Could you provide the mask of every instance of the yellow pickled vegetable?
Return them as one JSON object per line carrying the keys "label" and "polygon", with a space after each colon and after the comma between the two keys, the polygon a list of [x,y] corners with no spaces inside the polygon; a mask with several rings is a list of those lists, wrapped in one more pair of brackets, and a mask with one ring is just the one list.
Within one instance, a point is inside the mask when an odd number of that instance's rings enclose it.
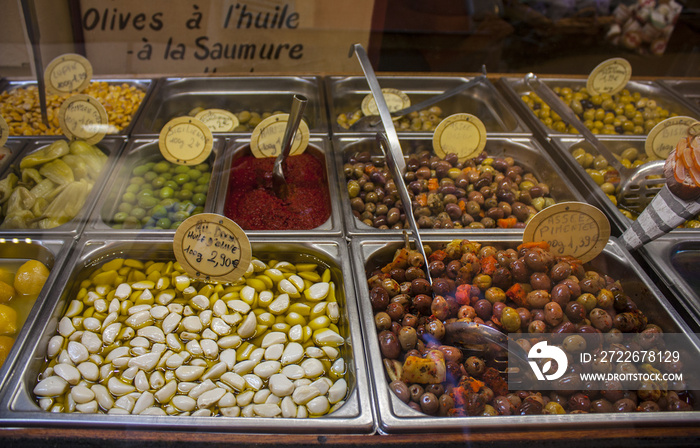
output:
{"label": "yellow pickled vegetable", "polygon": [[0,336],[0,367],[3,365],[11,349],[14,342],[14,338],[7,336]]}
{"label": "yellow pickled vegetable", "polygon": [[17,314],[15,310],[4,304],[0,304],[0,335],[11,335],[17,332]]}
{"label": "yellow pickled vegetable", "polygon": [[44,264],[36,260],[29,260],[22,265],[17,271],[14,281],[14,287],[18,293],[26,295],[35,295],[39,293],[43,287],[48,277],[50,272]]}
{"label": "yellow pickled vegetable", "polygon": [[37,151],[23,158],[20,164],[20,169],[30,168],[39,165],[52,161],[69,153],[69,148],[68,143],[64,140],[57,140],[57,141],[48,146]]}
{"label": "yellow pickled vegetable", "polygon": [[0,303],[5,303],[7,302],[14,296],[15,292],[14,288],[12,286],[5,282],[0,280]]}

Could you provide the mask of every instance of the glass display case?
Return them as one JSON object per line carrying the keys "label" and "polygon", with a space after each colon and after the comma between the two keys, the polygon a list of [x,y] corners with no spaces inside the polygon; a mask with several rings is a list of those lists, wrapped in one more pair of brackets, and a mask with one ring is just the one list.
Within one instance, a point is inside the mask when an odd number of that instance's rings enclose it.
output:
{"label": "glass display case", "polygon": [[[700,121],[700,3],[690,0],[598,0],[594,1],[466,0],[246,1],[21,0],[3,2],[0,23],[0,372],[0,442],[8,446],[70,445],[137,446],[233,445],[250,446],[515,446],[696,446],[700,440],[700,376],[689,368],[700,349],[700,307],[694,255],[700,240],[698,215],[677,208],[687,222],[671,229],[660,212],[643,225],[661,227],[665,234],[637,249],[621,239],[645,208],[630,206],[629,180],[638,168],[655,166],[642,181],[652,193],[680,183],[689,205],[697,201],[700,178],[700,132],[688,125],[661,156],[650,147],[665,119],[680,116]],[[225,216],[240,221],[253,258],[234,280],[206,281],[182,263],[181,224],[197,217]],[[559,336],[567,369],[561,388],[526,387],[511,378],[504,355],[525,352],[536,375],[533,347],[551,333]],[[602,242],[572,224],[550,243],[533,240],[528,226],[551,207],[582,203],[601,211]],[[295,96],[308,99],[298,135],[304,154],[292,153],[282,167],[299,202],[277,189],[272,157],[263,157],[263,136],[279,153],[286,122]],[[174,122],[201,125],[210,151],[192,164],[166,150]],[[581,364],[586,347],[570,348],[592,334],[601,339],[589,352],[600,356],[604,342],[624,357],[664,348],[674,359]],[[590,75],[602,62],[625,59],[623,83],[597,92]],[[681,375],[658,382],[646,379],[626,388],[617,379],[598,384],[571,377],[591,373]],[[440,140],[454,120],[460,132],[476,119],[484,130]],[[362,44],[377,75],[362,70],[352,44]],[[571,256],[578,243],[599,249],[584,262]],[[462,322],[485,340],[463,340],[454,327]],[[685,338],[683,348],[659,345],[664,333]],[[374,81],[382,88],[387,108],[372,97]],[[638,333],[634,342],[623,342],[622,333]]]}

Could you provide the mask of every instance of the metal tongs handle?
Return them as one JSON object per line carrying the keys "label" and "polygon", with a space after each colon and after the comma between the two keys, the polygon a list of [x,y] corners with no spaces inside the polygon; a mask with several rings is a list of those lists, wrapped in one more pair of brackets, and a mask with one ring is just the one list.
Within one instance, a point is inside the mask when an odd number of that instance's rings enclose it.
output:
{"label": "metal tongs handle", "polygon": [[[375,74],[365,50],[361,44],[355,44],[351,47],[349,56],[352,56],[353,52],[357,55],[360,64],[364,73],[377,106],[381,120],[385,129],[389,152],[390,152],[400,173],[403,174],[406,169],[406,165],[395,128],[385,100]],[[410,209],[410,201],[407,206],[406,215],[408,216]],[[402,182],[403,176],[397,178],[397,183]]]}
{"label": "metal tongs handle", "polygon": [[609,164],[620,173],[627,173],[628,169],[624,167],[614,154],[584,125],[570,108],[559,98],[557,94],[541,81],[532,72],[525,76],[525,83],[561,117],[580,132],[586,140],[594,146],[600,155],[606,158]]}
{"label": "metal tongs handle", "polygon": [[48,127],[49,125],[47,113],[47,108],[45,86],[43,74],[43,68],[40,45],[40,35],[35,5],[33,0],[22,0],[21,3],[26,27],[29,38],[32,45],[32,50],[35,68],[40,105],[42,119],[44,124]]}
{"label": "metal tongs handle", "polygon": [[432,286],[432,280],[428,266],[428,261],[413,213],[412,204],[408,191],[403,180],[403,175],[399,169],[394,156],[388,148],[388,142],[384,133],[377,133],[376,138],[378,145],[383,152],[389,168],[394,179],[404,210],[408,222],[418,250],[425,260],[425,264],[426,278]]}

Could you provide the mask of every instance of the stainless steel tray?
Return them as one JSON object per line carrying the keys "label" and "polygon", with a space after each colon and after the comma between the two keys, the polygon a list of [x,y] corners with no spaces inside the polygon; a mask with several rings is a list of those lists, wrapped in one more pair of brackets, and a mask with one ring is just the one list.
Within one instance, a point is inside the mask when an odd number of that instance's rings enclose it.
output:
{"label": "stainless steel tray", "polygon": [[[487,140],[485,150],[488,155],[512,157],[518,165],[535,174],[539,180],[549,185],[551,194],[557,202],[572,201],[585,201],[584,197],[571,186],[567,176],[532,137],[522,136],[512,136],[510,137],[492,137]],[[384,235],[401,234],[400,230],[387,229],[383,230],[371,227],[363,223],[353,215],[347,190],[345,177],[343,173],[343,165],[354,152],[369,151],[373,158],[384,159],[373,136],[360,135],[334,136],[333,143],[335,148],[336,168],[338,175],[342,213],[345,219],[346,232],[350,236],[372,234],[380,234]],[[421,229],[421,234],[461,235],[466,234],[522,234],[522,229]],[[408,155],[415,153],[422,147],[432,151],[432,137],[405,136],[401,141],[404,153]]]}
{"label": "stainless steel tray", "polygon": [[369,385],[364,357],[358,312],[347,245],[341,238],[313,242],[291,239],[280,240],[259,238],[251,238],[253,255],[262,260],[283,258],[292,262],[316,262],[331,269],[333,281],[338,285],[337,296],[341,309],[340,331],[347,341],[342,350],[347,366],[348,395],[345,404],[336,412],[320,418],[294,419],[162,416],[121,416],[101,414],[60,414],[45,412],[34,401],[32,392],[45,357],[48,340],[55,334],[59,318],[63,315],[67,305],[80,288],[79,282],[88,276],[91,267],[116,257],[130,257],[147,260],[173,260],[172,239],[152,237],[119,240],[83,238],[79,241],[74,254],[53,290],[50,303],[42,309],[20,359],[7,384],[7,391],[0,400],[0,422],[6,426],[47,426],[73,428],[99,427],[147,429],[295,434],[300,433],[371,433],[375,431],[371,405]]}
{"label": "stainless steel tray", "polygon": [[[293,94],[301,94],[308,98],[304,119],[309,127],[311,133],[328,133],[326,106],[319,78],[309,76],[279,77],[261,76],[251,77],[168,78],[160,81],[144,107],[144,111],[134,129],[133,135],[157,135],[165,124],[171,119],[186,115],[193,109],[199,107],[224,109],[236,114],[244,110],[261,113],[279,111],[289,112]],[[251,130],[241,134],[250,134]]]}
{"label": "stainless steel tray", "polygon": [[683,305],[698,322],[700,322],[700,238],[692,238],[685,235],[678,235],[674,233],[645,244],[639,251],[645,260],[654,271],[675,294],[680,298]]}
{"label": "stainless steel tray", "polygon": [[51,306],[52,300],[52,286],[59,276],[74,243],[73,238],[59,237],[51,237],[43,239],[36,239],[19,236],[13,239],[0,239],[0,261],[21,260],[38,260],[45,264],[51,271],[49,276],[29,313],[25,322],[15,337],[15,342],[4,363],[0,369],[0,390],[13,371],[15,363],[22,352],[22,348],[28,339],[33,338],[33,333],[30,331],[42,309],[46,306]]}
{"label": "stainless steel tray", "polygon": [[[165,233],[174,234],[175,230],[120,229],[114,229],[108,224],[118,207],[120,198],[128,185],[132,171],[137,165],[150,161],[160,161],[165,160],[160,152],[157,139],[132,139],[127,144],[113,173],[109,178],[104,188],[103,193],[97,201],[85,231],[107,231],[111,234],[127,235],[141,232],[152,233]],[[208,212],[213,210],[216,198],[216,189],[214,180],[216,176],[215,170],[222,150],[223,140],[215,138],[212,151],[209,157],[208,161],[212,175],[203,211]]]}
{"label": "stainless steel tray", "polygon": [[[65,224],[51,229],[2,229],[1,232],[5,236],[20,234],[43,235],[70,235],[74,237],[79,236],[88,221],[93,208],[105,184],[105,180],[109,177],[115,164],[119,158],[126,141],[124,137],[106,137],[100,142],[94,145],[100,149],[108,156],[108,160],[103,169],[101,175],[101,179],[96,182],[89,194],[81,211],[71,220]],[[7,168],[2,175],[3,180],[15,166],[19,164],[20,158],[28,155],[46,146],[59,139],[56,137],[48,137],[36,138],[32,141],[28,141],[21,153],[14,160],[13,166]]]}
{"label": "stainless steel tray", "polygon": [[[283,231],[267,230],[246,230],[247,234],[255,235],[282,236],[292,236],[306,234],[312,234],[318,236],[343,236],[343,221],[341,217],[341,205],[337,188],[337,176],[333,163],[333,154],[330,143],[327,138],[311,137],[306,151],[310,153],[324,164],[330,199],[331,209],[330,217],[317,228],[306,230],[287,230]],[[225,155],[219,166],[216,182],[218,189],[217,201],[214,209],[214,213],[224,214],[226,199],[228,192],[230,169],[233,162],[242,156],[250,155],[250,138],[231,138],[226,141]],[[274,213],[273,209],[270,213]]]}
{"label": "stainless steel tray", "polygon": [[[107,135],[126,136],[131,134],[144,106],[154,87],[155,81],[148,79],[110,78],[100,78],[92,80],[96,82],[106,82],[112,85],[117,85],[126,84],[137,88],[145,92],[144,98],[136,111],[132,114],[132,118],[128,126],[119,132],[114,134]],[[37,84],[36,81],[8,81],[6,85],[2,87],[1,91],[10,90],[17,88],[24,87]],[[35,139],[38,136],[28,136]],[[22,138],[28,138],[24,136],[16,136]]]}
{"label": "stainless steel tray", "polygon": [[[521,133],[530,134],[531,132],[517,114],[513,113],[505,100],[489,80],[484,81],[437,104],[443,111],[444,117],[457,113],[469,113],[478,117],[484,123],[487,133]],[[359,110],[363,99],[370,91],[365,78],[356,76],[350,77],[331,76],[325,78],[328,100],[329,118],[333,134],[357,132],[339,127],[337,120],[339,114]],[[384,88],[393,88],[401,90],[408,95],[413,105],[469,81],[470,78],[458,77],[378,76],[379,84]]]}
{"label": "stainless steel tray", "polygon": [[[700,411],[677,413],[672,412],[605,414],[573,414],[551,415],[454,417],[436,417],[418,413],[402,402],[389,389],[380,351],[366,279],[366,272],[390,262],[397,248],[403,247],[404,241],[394,237],[367,237],[354,237],[351,242],[357,289],[370,375],[373,379],[379,416],[379,431],[384,433],[429,432],[459,432],[467,430],[514,428],[547,430],[552,428],[575,427],[604,427],[612,425],[650,425],[697,424],[700,420]],[[626,294],[635,300],[641,310],[666,332],[692,333],[690,329],[631,255],[614,239],[610,239],[603,252],[586,266],[620,280]],[[515,236],[479,236],[469,239],[502,247],[515,247],[523,241]],[[423,244],[448,243],[452,238],[440,238],[432,235],[423,238]]]}
{"label": "stainless steel tray", "polygon": [[[574,174],[587,191],[586,196],[606,213],[608,217],[621,233],[631,226],[632,220],[626,217],[603,192],[581,165],[579,165],[571,154],[576,148],[583,148],[588,152],[594,155],[598,155],[596,149],[589,143],[579,137],[571,136],[567,137],[561,136],[552,136],[551,142],[555,150],[568,166],[570,171]],[[600,136],[599,140],[609,148],[614,154],[619,154],[629,147],[634,147],[643,155],[645,138],[627,138]],[[699,234],[697,229],[687,228],[673,229],[672,234],[691,236]],[[662,184],[664,179],[659,179]]]}
{"label": "stainless steel tray", "polygon": [[689,103],[689,105],[695,109],[697,114],[696,117],[700,115],[700,80],[678,80],[665,79],[656,81],[662,86],[670,90],[683,100]]}
{"label": "stainless steel tray", "polygon": [[[533,131],[540,136],[565,135],[573,134],[559,133],[544,125],[520,98],[532,91],[521,77],[504,77],[499,79],[500,85],[506,96]],[[643,96],[655,100],[658,105],[666,109],[671,113],[675,113],[682,116],[688,116],[699,118],[698,113],[688,108],[686,104],[677,100],[658,84],[650,81],[629,81],[626,87],[631,93],[638,92]],[[569,87],[573,89],[585,87],[586,79],[552,78],[539,78],[551,88],[560,87]],[[631,137],[622,134],[622,138]]]}

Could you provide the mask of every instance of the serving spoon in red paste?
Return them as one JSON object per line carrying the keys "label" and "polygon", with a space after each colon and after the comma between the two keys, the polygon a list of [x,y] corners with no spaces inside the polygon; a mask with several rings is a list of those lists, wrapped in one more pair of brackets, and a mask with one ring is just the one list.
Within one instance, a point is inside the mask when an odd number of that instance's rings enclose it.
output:
{"label": "serving spoon in red paste", "polygon": [[276,196],[283,200],[287,198],[289,194],[289,186],[286,181],[284,174],[284,167],[286,160],[289,155],[294,139],[302,118],[308,99],[301,95],[295,94],[293,100],[284,135],[282,142],[282,148],[274,163],[272,175],[272,186]]}

